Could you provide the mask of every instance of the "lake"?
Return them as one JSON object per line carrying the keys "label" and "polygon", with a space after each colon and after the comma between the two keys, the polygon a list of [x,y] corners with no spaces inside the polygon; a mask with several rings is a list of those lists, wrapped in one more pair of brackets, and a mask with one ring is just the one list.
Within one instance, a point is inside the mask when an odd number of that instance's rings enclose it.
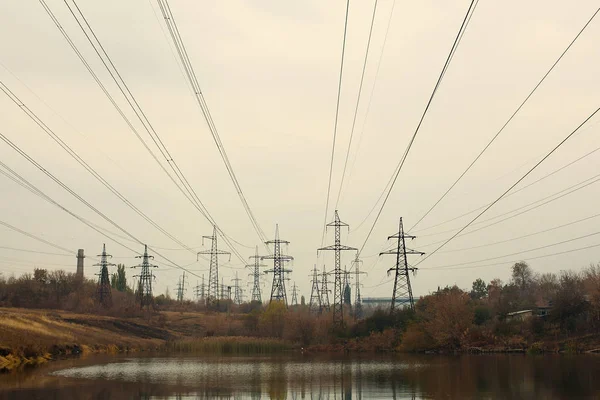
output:
{"label": "lake", "polygon": [[549,355],[537,356],[515,355],[472,355],[446,356],[432,355],[385,357],[330,357],[310,355],[293,355],[280,357],[192,356],[92,356],[82,359],[53,362],[38,368],[0,376],[0,399],[208,399],[212,398],[227,399],[574,399],[600,399],[600,356],[588,355]]}

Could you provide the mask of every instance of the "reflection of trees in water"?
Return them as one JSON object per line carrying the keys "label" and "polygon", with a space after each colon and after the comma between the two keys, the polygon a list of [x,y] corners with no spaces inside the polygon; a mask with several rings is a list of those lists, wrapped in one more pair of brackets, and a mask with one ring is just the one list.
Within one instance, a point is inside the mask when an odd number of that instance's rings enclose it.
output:
{"label": "reflection of trees in water", "polygon": [[54,378],[44,374],[42,379],[27,379],[21,376],[18,382],[12,385],[4,379],[0,385],[0,398],[17,398],[21,399],[42,398],[194,398],[258,399],[267,397],[273,399],[361,399],[375,396],[398,399],[435,398],[592,398],[600,392],[600,381],[596,376],[600,366],[600,358],[580,356],[567,357],[561,356],[476,355],[472,356],[433,356],[403,357],[398,360],[321,360],[313,358],[286,359],[221,360],[213,364],[203,360],[208,365],[206,371],[186,378],[184,368],[166,383],[145,373],[136,374],[137,383],[108,378],[95,380]]}

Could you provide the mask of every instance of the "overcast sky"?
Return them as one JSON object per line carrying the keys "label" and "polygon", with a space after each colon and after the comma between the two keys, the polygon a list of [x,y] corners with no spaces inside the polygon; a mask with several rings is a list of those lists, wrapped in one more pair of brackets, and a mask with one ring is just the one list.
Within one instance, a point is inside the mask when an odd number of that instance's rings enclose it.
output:
{"label": "overcast sky", "polygon": [[[261,227],[270,238],[279,224],[282,239],[291,241],[287,252],[294,257],[292,278],[309,301],[312,265],[333,267],[333,253],[316,256],[321,243],[333,133],[346,1],[200,1],[170,0],[170,4],[224,146],[247,199]],[[380,258],[375,255],[394,243],[386,238],[396,232],[400,216],[409,229],[447,189],[501,127],[598,8],[598,1],[482,1],[478,5],[380,218],[363,251],[362,296],[390,297],[392,284],[385,271],[394,264],[394,257]],[[104,178],[158,224],[195,251],[203,250],[201,236],[212,234],[212,227],[179,191],[150,156],[101,91],[37,0],[4,0],[0,7],[0,80]],[[351,226],[342,236],[344,244],[361,249],[378,209],[369,214],[394,171],[418,122],[469,5],[470,0],[395,2],[385,49],[382,45],[394,0],[379,0],[346,181],[338,204],[340,218]],[[195,191],[224,232],[241,244],[235,247],[246,259],[259,243],[176,58],[156,1],[78,0],[78,4],[135,97]],[[413,233],[419,237],[408,246],[429,253],[477,214],[451,220],[493,201],[600,105],[600,20],[598,16],[476,165]],[[475,277],[508,279],[511,260],[526,259],[540,273],[580,268],[600,261],[600,247],[540,258],[546,255],[600,244],[600,216],[517,240],[508,240],[567,224],[599,214],[599,185],[594,183],[539,208],[454,240],[422,264],[412,286],[417,296],[452,283],[468,289]],[[208,265],[151,226],[96,181],[18,108],[7,96],[0,92],[0,132],[123,228],[179,264],[208,279]],[[66,248],[98,255],[105,241],[114,262],[135,265],[134,254],[1,175],[0,220]],[[332,218],[350,133],[374,2],[351,0],[328,223]],[[595,176],[600,170],[600,150],[497,204],[479,219],[483,221],[531,204]],[[8,247],[55,253],[60,251],[0,226],[0,271],[5,277],[33,270],[33,265],[75,272],[75,256],[44,255],[3,248]],[[144,249],[59,187],[4,143],[0,141],[0,159],[62,205],[108,231],[110,236],[142,253]],[[156,150],[62,1],[45,1],[152,150]],[[600,147],[600,116],[595,117],[516,188],[521,188]],[[158,257],[156,291],[173,290],[181,273]],[[249,272],[238,258],[222,259],[220,274],[228,281],[237,273],[245,281]],[[86,276],[92,278],[97,269],[86,259]],[[349,267],[354,253],[346,252],[341,261]],[[264,298],[270,292],[271,278],[265,277]],[[565,241],[569,242],[529,252],[524,251]],[[467,232],[498,220],[474,224]],[[374,84],[373,97],[367,114],[367,103]],[[331,229],[324,244],[334,242]],[[410,256],[411,265],[418,262],[420,256]],[[185,297],[192,298],[192,284]]]}

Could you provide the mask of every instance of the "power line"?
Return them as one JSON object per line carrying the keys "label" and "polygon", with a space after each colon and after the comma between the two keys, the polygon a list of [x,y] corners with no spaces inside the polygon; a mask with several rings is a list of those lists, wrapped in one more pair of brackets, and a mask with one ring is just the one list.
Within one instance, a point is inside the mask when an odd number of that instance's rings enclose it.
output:
{"label": "power line", "polygon": [[[39,0],[42,5],[65,39],[126,123],[152,157],[187,200],[213,225],[217,225],[220,234],[224,236],[224,232],[220,229],[183,174],[136,100],[92,29],[75,2],[73,2],[90,33],[88,33],[70,5],[64,0],[65,4],[97,55],[116,85],[147,133],[151,138],[183,187],[179,185],[148,146],[106,89],[53,13],[44,0]],[[225,236],[224,239],[227,244],[240,260],[244,261],[243,257],[233,246]],[[97,43],[92,40],[91,34]]]}
{"label": "power line", "polygon": [[416,264],[418,265],[426,260],[442,248],[448,243],[456,237],[492,207],[514,188],[549,157],[579,130],[583,125],[597,114],[600,109],[600,107],[593,112],[580,124],[560,142],[537,163],[520,178],[503,193],[480,213],[456,233]]}
{"label": "power line", "polygon": [[[587,157],[600,150],[600,147],[599,147],[572,161],[532,182],[515,191],[513,191],[508,194],[503,198],[505,199],[519,192],[528,188],[553,175],[578,162]],[[456,220],[473,213],[486,207],[487,204],[478,208],[462,214],[458,216],[431,226],[417,230],[414,230],[414,232],[421,232]],[[428,236],[429,234],[425,235],[420,236]]]}
{"label": "power line", "polygon": [[[600,216],[600,213],[580,219],[564,224],[532,233],[508,239],[480,245],[457,249],[450,250],[440,251],[440,253],[448,253],[455,252],[464,251],[486,247],[509,242],[526,238],[540,234],[549,232],[558,229],[569,226],[598,217]],[[424,245],[424,247],[429,245]]]}
{"label": "power line", "polygon": [[535,92],[560,61],[587,27],[598,13],[600,9],[599,7],[596,11],[586,23],[567,47],[535,86],[503,125],[469,165],[454,182],[434,204],[413,226],[409,231],[412,231],[446,196],[458,183],[480,158],[504,130]]}
{"label": "power line", "polygon": [[363,244],[359,250],[359,254],[361,253],[370,237],[388,200],[394,185],[405,162],[427,113],[449,65],[454,53],[458,47],[463,36],[462,34],[470,21],[470,14],[475,10],[474,6],[475,0],[472,0],[455,39],[449,54],[423,112],[415,130],[391,178],[386,187],[377,201],[376,204],[380,201],[384,193],[386,193],[383,202]]}
{"label": "power line", "polygon": [[68,253],[74,255],[73,251],[46,240],[40,237],[33,234],[20,229],[4,221],[0,221],[0,225],[33,239],[50,246]]}
{"label": "power line", "polygon": [[[352,165],[348,174],[348,180],[351,177],[358,154],[362,141],[364,132],[366,125],[367,120],[370,113],[373,96],[378,80],[381,64],[385,50],[394,10],[396,1],[393,0],[390,12],[384,37],[382,47],[378,61],[374,78],[366,108],[365,115],[360,133],[357,147],[354,158],[353,157]],[[368,217],[372,212],[372,210],[368,215],[355,229],[356,230],[365,222]]]}
{"label": "power line", "polygon": [[[524,211],[518,212],[517,214],[513,214],[484,226],[465,233],[458,236],[464,236],[487,228],[505,221],[516,217],[560,199],[600,181],[600,174],[598,174],[591,178],[587,179],[568,188],[560,191],[551,195],[518,208],[485,220],[475,223],[476,224],[492,221],[493,220],[526,208]],[[456,231],[459,228],[436,233],[438,234]],[[429,246],[443,242],[443,240],[437,242],[431,243],[423,246]],[[437,234],[430,234],[428,235],[421,235],[424,236],[431,236]],[[527,208],[537,203],[540,203],[530,208]],[[561,194],[558,197],[557,194]]]}
{"label": "power line", "polygon": [[[109,223],[127,235],[138,243],[143,245],[143,242],[126,230],[87,201],[78,194],[67,185],[62,182],[20,148],[8,139],[4,134],[0,133],[0,138],[14,150],[66,191],[93,211]],[[0,165],[9,171],[21,181],[19,184],[55,205],[104,236],[135,253],[136,251],[107,235],[87,222],[86,220],[72,212],[52,199],[34,185],[29,182],[1,161]],[[177,268],[186,270],[165,256],[156,251],[153,251],[163,259],[167,261]]]}
{"label": "power line", "polygon": [[598,235],[600,232],[596,232],[581,236],[558,242],[547,245],[542,246],[521,251],[494,257],[472,261],[465,262],[454,264],[447,265],[447,267],[461,266],[471,264],[488,261],[495,260],[515,255],[526,253],[543,249],[567,243]]}
{"label": "power line", "polygon": [[17,248],[6,246],[0,246],[0,249],[4,249],[9,250],[24,252],[37,254],[50,255],[56,256],[71,257],[74,255],[72,254],[56,253],[39,251],[27,249]]}
{"label": "power line", "polygon": [[176,23],[175,18],[169,5],[168,0],[158,0],[158,3],[180,59],[185,71],[198,104],[206,121],[212,136],[215,143],[244,208],[259,238],[263,242],[267,240],[266,236],[253,213],[244,194],[228,157],[201,89],[190,59]]}
{"label": "power line", "polygon": [[119,199],[158,230],[185,249],[195,254],[193,250],[164,229],[132,203],[108,182],[75,151],[66,143],[50,128],[26,105],[0,80],[0,88],[12,101],[68,154],[97,180]]}
{"label": "power line", "polygon": [[374,3],[370,27],[369,32],[368,40],[366,48],[361,76],[355,109],[354,114],[351,131],[345,158],[343,170],[335,207],[337,210],[343,186],[351,147],[354,133],[355,126],[359,108],[362,90],[366,69],[371,41],[376,12],[377,8],[378,0],[375,0]]}
{"label": "power line", "polygon": [[457,269],[464,269],[479,268],[491,266],[504,265],[510,263],[510,264],[522,261],[527,261],[544,258],[581,251],[593,248],[600,247],[600,243],[598,244],[591,245],[569,250],[538,256],[534,257],[530,257],[522,259],[518,259],[496,263],[472,266],[452,267],[445,268],[445,266],[424,268],[424,270],[433,270],[446,269],[450,270]]}
{"label": "power line", "polygon": [[333,137],[329,173],[327,194],[323,226],[321,246],[323,245],[325,237],[327,218],[330,196],[335,150],[337,131],[341,93],[343,78],[343,69],[345,52],[347,31],[349,8],[350,0],[347,0],[346,5],[344,28],[341,57],[337,96],[335,117]]}

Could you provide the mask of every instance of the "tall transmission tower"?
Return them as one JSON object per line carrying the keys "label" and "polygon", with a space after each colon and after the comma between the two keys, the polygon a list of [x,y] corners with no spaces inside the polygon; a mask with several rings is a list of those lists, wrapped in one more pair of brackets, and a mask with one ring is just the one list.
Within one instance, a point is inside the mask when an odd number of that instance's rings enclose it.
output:
{"label": "tall transmission tower", "polygon": [[202,284],[197,283],[197,286],[194,288],[197,300],[204,305],[205,301],[205,289],[204,274],[202,274],[201,280]]}
{"label": "tall transmission tower", "polygon": [[417,268],[413,267],[409,267],[407,259],[407,254],[413,254],[424,255],[425,253],[405,248],[405,239],[414,239],[417,237],[404,234],[402,216],[399,221],[399,229],[397,234],[388,237],[388,239],[397,239],[397,245],[396,250],[391,250],[380,253],[380,256],[386,254],[392,254],[396,255],[396,263],[394,267],[389,269],[388,274],[395,270],[395,277],[391,303],[391,313],[398,307],[401,308],[407,306],[414,311],[414,300],[409,275],[409,271],[416,273]]}
{"label": "tall transmission tower", "polygon": [[140,274],[133,276],[139,278],[137,295],[141,308],[154,306],[154,303],[152,289],[152,282],[155,278],[150,268],[157,268],[157,265],[150,264],[150,260],[155,258],[148,255],[147,248],[146,244],[143,256],[135,256],[142,259],[142,263],[136,266],[130,268],[141,268]]}
{"label": "tall transmission tower", "polygon": [[343,272],[344,276],[343,285],[343,289],[342,291],[344,299],[343,300],[344,304],[350,306],[352,305],[351,294],[350,278],[350,274],[348,271],[346,265]]}
{"label": "tall transmission tower", "polygon": [[100,266],[99,280],[98,284],[97,293],[97,297],[100,303],[108,308],[112,304],[111,289],[108,270],[108,266],[115,266],[115,264],[108,262],[108,258],[112,258],[112,256],[107,254],[105,244],[103,244],[102,254],[97,256],[101,258],[99,263],[93,266]]}
{"label": "tall transmission tower", "polygon": [[319,290],[319,285],[317,268],[315,263],[311,282],[312,284],[311,295],[309,305],[309,311],[313,313],[320,313],[322,310],[321,298],[321,294]]}
{"label": "tall transmission tower", "polygon": [[242,279],[238,278],[238,274],[236,271],[235,278],[231,281],[234,282],[233,288],[234,290],[234,296],[233,303],[238,305],[242,303],[242,299],[241,288],[239,284],[240,280]]}
{"label": "tall transmission tower", "polygon": [[330,308],[329,293],[330,292],[328,288],[328,273],[326,272],[325,265],[323,267],[321,286],[321,300],[322,310],[329,312]]}
{"label": "tall transmission tower", "polygon": [[249,268],[254,268],[252,273],[249,275],[253,277],[253,283],[252,296],[251,301],[256,301],[262,303],[262,298],[260,284],[260,267],[266,267],[266,265],[260,263],[261,258],[258,253],[258,246],[256,246],[255,255],[248,258],[255,261],[251,264],[245,266]]}
{"label": "tall transmission tower", "polygon": [[354,311],[354,318],[359,319],[363,317],[362,302],[360,292],[360,286],[361,288],[360,279],[360,274],[368,274],[365,272],[360,272],[360,265],[362,264],[362,260],[359,260],[358,254],[352,262],[354,268],[355,274],[355,288]]}
{"label": "tall transmission tower", "polygon": [[184,270],[182,277],[181,276],[177,285],[177,300],[179,303],[183,303],[184,298],[184,294],[186,290],[185,287],[185,272]]}
{"label": "tall transmission tower", "polygon": [[[198,252],[197,255],[197,261],[200,254],[206,254],[210,255],[210,263],[207,298],[207,304],[218,303],[219,299],[219,284],[218,261],[219,255],[229,255],[231,258],[231,253],[229,252],[218,249],[217,240],[217,229],[215,224],[213,227],[213,232],[212,236],[203,236],[202,241],[204,246],[204,239],[207,239],[211,240],[211,249]],[[221,292],[221,298],[223,297]]]}
{"label": "tall transmission tower", "polygon": [[292,288],[292,294],[291,305],[294,306],[298,306],[298,299],[297,295],[298,295],[296,283],[294,281]]}
{"label": "tall transmission tower", "polygon": [[261,260],[268,259],[273,259],[273,269],[265,272],[273,272],[273,280],[270,301],[282,301],[287,307],[287,299],[284,276],[285,272],[290,272],[289,270],[285,271],[284,264],[294,259],[292,256],[282,254],[281,245],[288,245],[289,241],[281,240],[279,236],[279,229],[277,224],[276,226],[275,239],[270,241],[264,242],[268,245],[273,245],[273,255],[261,256]]}
{"label": "tall transmission tower", "polygon": [[334,221],[326,225],[326,227],[335,227],[335,239],[334,244],[326,247],[321,248],[316,252],[327,250],[334,251],[335,255],[334,284],[334,294],[333,317],[333,321],[334,325],[339,326],[343,325],[343,295],[342,280],[341,257],[341,251],[352,251],[350,250],[358,251],[358,249],[343,245],[341,245],[341,227],[349,227],[349,225],[341,221],[338,214],[338,210],[335,211]]}

